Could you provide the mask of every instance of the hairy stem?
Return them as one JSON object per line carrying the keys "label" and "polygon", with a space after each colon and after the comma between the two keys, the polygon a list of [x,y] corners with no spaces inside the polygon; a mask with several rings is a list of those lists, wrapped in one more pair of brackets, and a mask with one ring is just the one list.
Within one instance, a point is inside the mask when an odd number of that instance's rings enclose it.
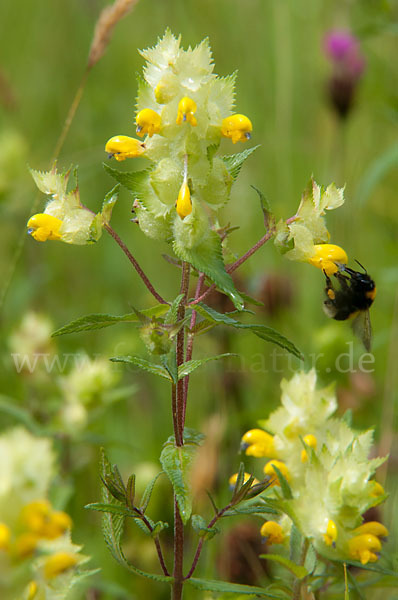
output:
{"label": "hairy stem", "polygon": [[[192,577],[198,563],[203,546],[204,542],[204,538],[201,538],[198,543],[198,544],[191,567],[188,573],[184,578],[186,580]],[[234,505],[231,501],[229,504],[217,512],[217,513],[209,523],[207,527],[209,528],[213,527],[216,523],[224,514],[228,510]]]}
{"label": "hairy stem", "polygon": [[[187,341],[186,355],[185,359],[187,363],[189,361],[192,359],[194,338],[195,337],[193,333],[189,333]],[[183,422],[185,425],[185,419],[187,399],[188,394],[189,380],[189,374],[184,379],[184,385],[183,408]],[[195,293],[195,299],[197,299],[200,295],[205,276],[204,273],[199,273],[199,276]],[[190,322],[190,330],[192,331],[196,323],[197,317],[197,311],[193,309]]]}
{"label": "hairy stem", "polygon": [[169,303],[165,300],[158,294],[138,263],[125,244],[121,239],[117,233],[112,229],[110,225],[105,223],[104,228],[111,236],[116,242],[123,251],[132,265],[135,269],[147,288],[159,303],[163,304],[167,304]]}

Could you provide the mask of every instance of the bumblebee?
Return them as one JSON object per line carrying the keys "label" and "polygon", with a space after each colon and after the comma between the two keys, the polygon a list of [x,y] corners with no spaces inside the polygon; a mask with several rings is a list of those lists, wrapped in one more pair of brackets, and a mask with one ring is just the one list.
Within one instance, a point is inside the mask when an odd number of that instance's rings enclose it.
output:
{"label": "bumblebee", "polygon": [[[356,271],[345,266],[345,264],[335,263],[338,269],[332,276],[334,280],[324,271],[326,282],[326,286],[325,290],[326,298],[323,308],[327,316],[339,321],[352,319],[352,326],[354,331],[363,343],[366,350],[370,351],[372,333],[369,313],[369,309],[375,299],[376,293],[376,286],[374,281],[367,273],[363,266],[358,263],[363,270],[363,272]],[[337,286],[334,285],[336,280]]]}

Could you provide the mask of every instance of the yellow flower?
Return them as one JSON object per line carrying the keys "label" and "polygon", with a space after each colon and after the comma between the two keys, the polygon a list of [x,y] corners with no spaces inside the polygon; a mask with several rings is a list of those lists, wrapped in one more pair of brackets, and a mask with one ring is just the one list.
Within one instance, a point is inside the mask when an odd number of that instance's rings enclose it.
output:
{"label": "yellow flower", "polygon": [[117,161],[122,161],[128,158],[134,158],[142,155],[145,151],[145,144],[139,140],[123,135],[111,137],[106,144],[105,149],[109,156],[116,158]]}
{"label": "yellow flower", "polygon": [[270,477],[270,486],[276,485],[280,486],[280,482],[276,473],[273,467],[276,467],[287,481],[291,480],[290,479],[290,474],[288,469],[284,462],[277,460],[270,460],[264,467],[264,473]]}
{"label": "yellow flower", "polygon": [[326,532],[323,537],[326,544],[329,546],[333,545],[336,541],[338,536],[337,527],[334,521],[329,519],[327,525]]}
{"label": "yellow flower", "polygon": [[59,552],[52,555],[45,561],[44,566],[44,574],[46,579],[51,579],[63,573],[76,565],[78,561],[78,557],[76,555],[69,552]]}
{"label": "yellow flower", "polygon": [[21,522],[30,532],[34,533],[41,534],[47,518],[50,514],[51,506],[48,500],[44,499],[40,500],[34,501],[24,506],[21,513]]}
{"label": "yellow flower", "polygon": [[[308,446],[314,449],[316,448],[317,444],[317,440],[315,436],[311,434],[307,434],[303,439],[303,442]],[[304,448],[301,452],[301,462],[305,463],[308,459],[308,455],[307,452]]]}
{"label": "yellow flower", "polygon": [[32,215],[27,224],[28,232],[36,241],[43,242],[49,240],[60,240],[61,236],[59,230],[63,223],[63,221],[49,214],[43,213]]}
{"label": "yellow flower", "polygon": [[27,557],[31,555],[35,550],[40,537],[36,534],[32,532],[27,532],[22,534],[16,539],[15,544],[14,550],[17,557],[22,559]]}
{"label": "yellow flower", "polygon": [[373,488],[370,495],[374,497],[376,497],[381,496],[385,494],[385,491],[382,485],[376,481],[374,480],[372,481],[373,487]]}
{"label": "yellow flower", "polygon": [[369,562],[376,562],[378,558],[376,552],[381,551],[381,543],[377,536],[370,533],[358,535],[350,539],[348,543],[349,551],[351,558],[359,560],[362,564],[366,564]]}
{"label": "yellow flower", "polygon": [[192,212],[192,204],[189,187],[187,182],[185,179],[181,186],[176,203],[176,209],[177,213],[182,220]]}
{"label": "yellow flower", "polygon": [[231,139],[233,143],[240,141],[245,142],[251,138],[252,124],[250,120],[244,115],[240,114],[235,114],[222,120],[221,133],[223,136]]}
{"label": "yellow flower", "polygon": [[277,522],[273,521],[266,521],[262,526],[260,532],[262,537],[266,538],[267,544],[279,544],[283,542],[284,538],[282,528]]}
{"label": "yellow flower", "polygon": [[28,585],[26,594],[27,600],[33,600],[35,597],[38,591],[38,586],[37,582],[32,580]]}
{"label": "yellow flower", "polygon": [[308,259],[309,263],[318,268],[323,270],[328,276],[332,275],[338,271],[338,267],[335,263],[348,264],[348,258],[346,252],[339,246],[331,244],[318,244],[313,246],[314,251],[314,255]]}
{"label": "yellow flower", "polygon": [[246,455],[257,457],[269,457],[271,458],[275,456],[274,440],[272,435],[261,429],[251,429],[243,435],[241,442],[241,450],[244,450]]}
{"label": "yellow flower", "polygon": [[[238,476],[237,472],[230,477],[229,481],[229,485],[232,490],[235,486],[237,481]],[[251,474],[245,472],[244,475],[243,483],[245,483],[250,479],[251,475]],[[259,482],[255,477],[252,484],[252,486],[259,484]]]}
{"label": "yellow flower", "polygon": [[0,523],[0,550],[8,550],[11,533],[9,527],[3,523]]}
{"label": "yellow flower", "polygon": [[387,537],[389,533],[387,529],[382,523],[375,521],[370,521],[364,523],[360,526],[354,530],[353,534],[354,533],[358,535],[367,534],[371,534],[379,538],[382,537],[382,538]]}
{"label": "yellow flower", "polygon": [[142,110],[137,114],[136,118],[136,122],[137,128],[136,127],[137,134],[142,138],[147,133],[151,138],[155,133],[159,133],[161,126],[161,118],[159,114],[155,111],[147,108]]}
{"label": "yellow flower", "polygon": [[197,109],[197,106],[194,100],[188,97],[184,97],[179,101],[178,108],[178,112],[176,122],[178,126],[183,122],[189,122],[193,126],[197,126],[197,119],[193,116]]}
{"label": "yellow flower", "polygon": [[72,527],[72,520],[68,514],[62,511],[52,511],[49,516],[41,531],[41,533],[45,538],[50,539],[54,539],[62,535],[69,529]]}

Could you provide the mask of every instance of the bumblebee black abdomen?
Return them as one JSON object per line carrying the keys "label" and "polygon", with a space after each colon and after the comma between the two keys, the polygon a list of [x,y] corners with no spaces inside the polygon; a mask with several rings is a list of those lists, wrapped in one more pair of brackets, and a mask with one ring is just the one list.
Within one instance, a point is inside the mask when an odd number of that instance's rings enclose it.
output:
{"label": "bumblebee black abdomen", "polygon": [[374,282],[367,273],[361,273],[345,267],[334,275],[339,285],[335,288],[330,277],[326,275],[326,286],[325,291],[327,298],[324,303],[324,310],[329,317],[338,320],[345,320],[354,316],[359,312],[368,310],[373,303],[376,293],[376,287]]}

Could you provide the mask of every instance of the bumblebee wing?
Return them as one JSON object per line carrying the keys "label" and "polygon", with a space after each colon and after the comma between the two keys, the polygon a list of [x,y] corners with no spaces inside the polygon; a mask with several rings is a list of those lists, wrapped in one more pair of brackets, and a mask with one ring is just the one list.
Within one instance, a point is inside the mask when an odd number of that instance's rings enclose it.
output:
{"label": "bumblebee wing", "polygon": [[354,319],[352,323],[352,327],[355,334],[362,342],[367,352],[370,352],[371,347],[372,331],[370,319],[369,310],[365,310],[360,312]]}

